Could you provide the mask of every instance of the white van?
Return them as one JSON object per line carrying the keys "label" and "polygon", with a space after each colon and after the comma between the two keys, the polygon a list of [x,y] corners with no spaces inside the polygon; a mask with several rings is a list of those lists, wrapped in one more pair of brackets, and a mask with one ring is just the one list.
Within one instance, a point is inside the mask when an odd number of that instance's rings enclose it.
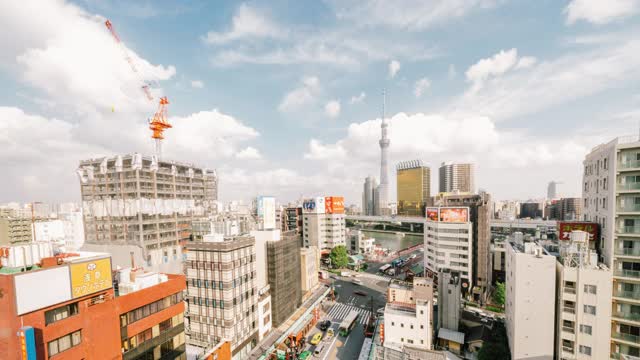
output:
{"label": "white van", "polygon": [[318,345],[317,345],[314,351],[314,355],[318,356],[319,355],[323,352],[324,348],[324,344],[320,344]]}

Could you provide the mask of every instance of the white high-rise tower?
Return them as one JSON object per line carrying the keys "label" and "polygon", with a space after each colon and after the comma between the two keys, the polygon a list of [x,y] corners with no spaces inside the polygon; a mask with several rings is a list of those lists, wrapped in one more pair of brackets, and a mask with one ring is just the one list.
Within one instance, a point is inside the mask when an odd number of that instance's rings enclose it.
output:
{"label": "white high-rise tower", "polygon": [[388,204],[388,173],[387,154],[390,141],[388,138],[388,124],[386,120],[385,108],[386,104],[386,91],[383,91],[383,103],[381,127],[381,139],[378,141],[381,149],[381,158],[380,181],[377,191],[377,205],[376,210],[378,215],[388,215],[389,211]]}

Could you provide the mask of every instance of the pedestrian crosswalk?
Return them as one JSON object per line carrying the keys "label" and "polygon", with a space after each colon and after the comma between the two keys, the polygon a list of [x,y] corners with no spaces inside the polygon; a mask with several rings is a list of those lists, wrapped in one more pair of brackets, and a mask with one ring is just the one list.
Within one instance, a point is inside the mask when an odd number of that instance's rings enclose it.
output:
{"label": "pedestrian crosswalk", "polygon": [[361,276],[373,279],[377,281],[384,281],[388,282],[392,277],[387,275],[373,274],[364,274]]}
{"label": "pedestrian crosswalk", "polygon": [[336,303],[328,312],[328,316],[331,320],[335,322],[339,322],[343,320],[347,315],[350,311],[354,310],[359,313],[358,320],[359,324],[367,324],[371,315],[370,311],[353,305],[349,305],[340,303]]}

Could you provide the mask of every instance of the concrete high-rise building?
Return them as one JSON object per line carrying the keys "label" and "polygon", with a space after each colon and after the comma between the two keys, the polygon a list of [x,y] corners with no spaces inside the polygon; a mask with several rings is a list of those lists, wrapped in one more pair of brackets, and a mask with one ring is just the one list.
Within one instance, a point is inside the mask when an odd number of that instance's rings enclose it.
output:
{"label": "concrete high-rise building", "polygon": [[613,272],[612,294],[611,351],[617,359],[627,356],[640,357],[640,317],[638,319],[640,292],[640,140],[637,136],[615,138],[608,143],[596,146],[585,158],[582,187],[583,199],[583,219],[600,224],[601,237],[597,243],[601,259]]}
{"label": "concrete high-rise building", "polygon": [[469,216],[468,221],[472,222],[472,246],[471,251],[472,277],[470,278],[473,287],[472,292],[478,300],[483,301],[486,294],[492,281],[492,273],[490,265],[491,259],[491,226],[490,226],[492,215],[490,194],[483,191],[478,194],[440,194],[434,198],[434,203],[439,206],[454,207],[469,207]]}
{"label": "concrete high-rise building", "polygon": [[303,295],[315,288],[318,284],[318,273],[320,269],[320,254],[317,248],[313,247],[306,248],[300,248],[300,254],[301,288]]}
{"label": "concrete high-rise building", "polygon": [[424,216],[424,210],[430,195],[430,171],[429,167],[424,166],[421,160],[414,160],[412,161],[401,162],[396,166],[397,176],[397,214],[408,216]]}
{"label": "concrete high-rise building", "polygon": [[296,231],[291,231],[283,234],[279,241],[267,241],[267,267],[268,279],[271,295],[271,303],[273,327],[277,327],[290,317],[300,305],[302,297],[301,288],[301,269],[300,238]]}
{"label": "concrete high-rise building", "polygon": [[461,308],[461,285],[459,277],[447,272],[440,271],[438,275],[438,329],[445,328],[454,331],[458,331],[459,327]]}
{"label": "concrete high-rise building", "polygon": [[553,201],[545,207],[545,218],[549,220],[578,221],[582,220],[582,198],[562,198]]}
{"label": "concrete high-rise building", "polygon": [[433,341],[432,335],[433,329],[433,279],[415,277],[412,284],[393,280],[389,284],[387,291],[387,303],[384,309],[384,347],[396,350],[403,351],[405,346],[423,349],[431,349]]}
{"label": "concrete high-rise building", "polygon": [[[556,359],[609,359],[611,351],[611,321],[612,275],[610,269],[603,264],[598,263],[597,254],[588,248],[588,233],[581,231],[573,231],[570,237],[570,241],[562,241],[560,256],[557,259],[557,276],[556,351]],[[624,316],[637,316],[637,306],[615,308],[615,313]]]}
{"label": "concrete high-rise building", "polygon": [[376,190],[378,186],[376,178],[370,175],[366,178],[364,183],[363,190],[362,211],[363,215],[375,215],[375,205],[376,203],[375,198]]}
{"label": "concrete high-rise building", "polygon": [[550,181],[547,188],[547,198],[548,200],[552,200],[557,199],[557,185],[561,183],[554,181]]}
{"label": "concrete high-rise building", "polygon": [[525,219],[533,219],[542,218],[543,214],[543,209],[540,202],[533,202],[528,202],[520,204],[520,218]]}
{"label": "concrete high-rise building", "polygon": [[0,245],[17,245],[30,243],[32,240],[32,226],[31,219],[23,217],[12,216],[9,212],[7,212],[0,216]]}
{"label": "concrete high-rise building", "polygon": [[86,241],[83,248],[112,253],[114,266],[125,266],[129,264],[130,253],[133,252],[138,264],[143,265],[147,268],[172,273],[182,273],[182,244],[190,239],[191,231],[191,223],[195,217],[206,215],[214,212],[217,198],[217,177],[215,172],[195,167],[190,164],[165,161],[160,161],[155,157],[146,157],[139,154],[133,154],[108,158],[93,159],[81,161],[77,171],[80,181]]}
{"label": "concrete high-rise building", "polygon": [[[388,124],[386,120],[385,105],[383,102],[383,111],[381,123],[381,138],[379,142],[381,153],[380,182],[376,192],[376,215],[390,215],[389,204],[389,193],[388,170],[388,149],[390,144],[390,140],[388,137]],[[386,95],[384,95],[384,102],[386,102]]]}
{"label": "concrete high-rise building", "polygon": [[439,169],[439,192],[464,192],[475,193],[474,164],[468,163],[445,163],[443,162]]}
{"label": "concrete high-rise building", "polygon": [[444,207],[440,208],[427,208],[427,219],[425,225],[424,238],[425,252],[424,250],[425,273],[432,277],[441,271],[445,270],[460,277],[466,286],[464,290],[468,291],[473,278],[472,258],[473,260],[472,241],[473,224],[469,221],[469,208],[463,207],[451,208]]}
{"label": "concrete high-rise building", "polygon": [[506,293],[505,300],[506,330],[512,360],[529,359],[550,360],[554,359],[554,337],[556,286],[556,260],[554,256],[548,254],[542,246],[532,242],[524,242],[520,236],[513,241],[506,242]]}
{"label": "concrete high-rise building", "polygon": [[[303,238],[302,243],[304,247],[313,246],[317,247],[322,252],[327,252],[337,246],[341,245],[346,246],[346,226],[344,210],[344,201],[342,197],[317,197],[303,200]],[[331,205],[327,204],[330,200]]]}
{"label": "concrete high-rise building", "polygon": [[203,242],[190,242],[186,244],[187,253],[186,266],[188,317],[189,323],[188,344],[205,349],[225,339],[231,340],[231,350],[234,357],[244,358],[256,344],[259,336],[257,272],[255,240],[252,236],[242,236],[219,240],[206,235]]}

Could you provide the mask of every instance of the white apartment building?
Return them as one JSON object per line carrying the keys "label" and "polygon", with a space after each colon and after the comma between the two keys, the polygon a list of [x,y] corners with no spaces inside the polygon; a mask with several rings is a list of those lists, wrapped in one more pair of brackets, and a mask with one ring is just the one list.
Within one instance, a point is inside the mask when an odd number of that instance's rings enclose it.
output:
{"label": "white apartment building", "polygon": [[301,287],[303,295],[315,288],[318,284],[318,273],[320,269],[320,255],[318,249],[315,247],[311,247],[307,248],[300,248],[301,282]]}
{"label": "white apartment building", "polygon": [[304,200],[303,205],[303,244],[305,247],[314,246],[318,247],[321,251],[328,251],[339,245],[346,246],[346,227],[344,209],[341,211],[327,211],[324,197],[318,197]]}
{"label": "white apartment building", "polygon": [[348,250],[354,253],[367,254],[373,252],[375,242],[375,238],[368,237],[360,230],[350,230],[348,234]]}
{"label": "white apartment building", "polygon": [[606,359],[610,357],[611,315],[611,295],[612,281],[610,269],[603,264],[599,264],[596,253],[588,249],[588,233],[581,231],[574,231],[571,235],[571,242],[563,242],[556,266],[557,279],[556,348],[557,358],[563,360],[576,359],[580,360],[593,359]]}
{"label": "white apartment building", "polygon": [[429,220],[427,219],[425,224],[424,239],[425,253],[424,251],[425,269],[433,273],[437,273],[442,270],[449,270],[450,273],[457,274],[464,281],[470,284],[472,280],[472,243],[473,231],[471,222],[445,222]]}
{"label": "white apartment building", "polygon": [[430,349],[432,345],[433,321],[433,279],[415,277],[412,285],[395,280],[390,283],[387,292],[387,302],[384,312],[384,347],[400,351],[406,346],[425,349]]}
{"label": "white apartment building", "polygon": [[439,169],[439,192],[464,192],[475,193],[475,177],[474,164],[468,163],[442,163]]}
{"label": "white apartment building", "polygon": [[41,242],[50,242],[59,244],[64,246],[65,236],[65,228],[63,220],[55,220],[39,221],[34,223],[34,240]]}
{"label": "white apartment building", "polygon": [[556,285],[556,258],[545,251],[543,247],[533,242],[510,241],[506,242],[506,295],[505,304],[506,328],[512,360],[523,359],[550,360],[554,359],[554,340]]}
{"label": "white apartment building", "polygon": [[605,144],[598,145],[585,157],[583,179],[583,220],[599,223],[601,236],[598,246],[601,253],[601,261],[611,268],[613,273],[612,290],[611,343],[611,353],[620,358],[640,358],[640,140],[637,135],[617,138]]}
{"label": "white apartment building", "polygon": [[258,291],[258,320],[259,324],[258,329],[258,340],[260,341],[269,334],[272,328],[271,303],[270,287],[267,283],[267,285]]}

